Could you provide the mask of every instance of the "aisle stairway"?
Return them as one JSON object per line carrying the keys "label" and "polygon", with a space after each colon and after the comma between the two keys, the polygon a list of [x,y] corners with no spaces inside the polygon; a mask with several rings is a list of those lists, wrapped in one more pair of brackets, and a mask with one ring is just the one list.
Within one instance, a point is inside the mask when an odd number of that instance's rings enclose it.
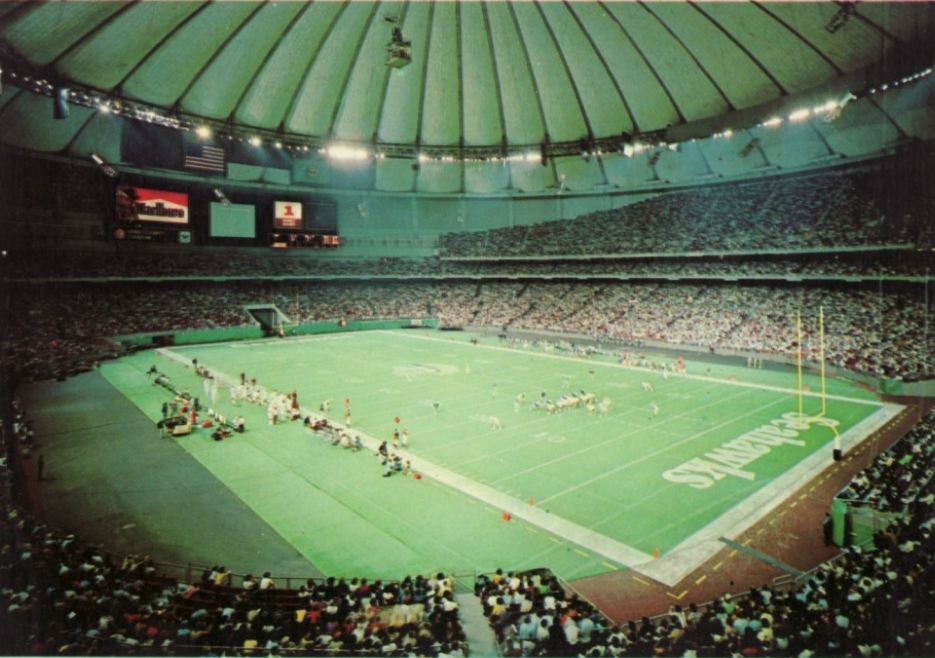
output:
{"label": "aisle stairway", "polygon": [[464,630],[468,644],[471,658],[483,658],[500,656],[495,634],[484,615],[480,599],[472,593],[455,593],[455,599],[459,606],[459,614],[462,626]]}

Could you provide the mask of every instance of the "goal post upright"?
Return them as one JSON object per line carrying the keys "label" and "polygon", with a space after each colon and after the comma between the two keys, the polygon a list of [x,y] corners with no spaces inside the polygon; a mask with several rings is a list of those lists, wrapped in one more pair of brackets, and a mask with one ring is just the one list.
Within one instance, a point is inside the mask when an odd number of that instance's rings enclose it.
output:
{"label": "goal post upright", "polygon": [[797,310],[796,318],[797,330],[797,384],[798,406],[798,412],[799,416],[803,416],[803,384],[802,361],[802,353],[803,347],[802,338],[801,311]]}
{"label": "goal post upright", "polygon": [[826,387],[825,364],[824,335],[824,321],[823,306],[819,306],[819,351],[820,373],[821,395],[821,416],[824,416],[826,412]]}

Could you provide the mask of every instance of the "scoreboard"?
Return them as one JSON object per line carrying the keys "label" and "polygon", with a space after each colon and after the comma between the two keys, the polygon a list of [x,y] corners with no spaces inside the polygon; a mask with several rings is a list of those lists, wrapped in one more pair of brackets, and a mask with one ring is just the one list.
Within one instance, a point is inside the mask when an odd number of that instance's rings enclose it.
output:
{"label": "scoreboard", "polygon": [[308,247],[317,248],[334,248],[340,245],[337,227],[337,215],[335,202],[328,199],[315,199],[310,201],[278,200],[274,201],[273,226],[270,236],[270,245],[276,248]]}
{"label": "scoreboard", "polygon": [[271,234],[271,247],[278,248],[308,247],[315,248],[334,248],[340,246],[340,237],[336,234],[329,234],[301,231],[303,232],[275,232]]}

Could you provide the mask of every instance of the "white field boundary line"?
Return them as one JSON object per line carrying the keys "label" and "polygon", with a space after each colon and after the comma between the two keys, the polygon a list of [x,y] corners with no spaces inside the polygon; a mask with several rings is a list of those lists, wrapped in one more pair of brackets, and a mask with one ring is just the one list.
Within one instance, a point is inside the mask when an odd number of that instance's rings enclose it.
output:
{"label": "white field boundary line", "polygon": [[[527,504],[515,498],[414,455],[409,455],[410,461],[415,470],[426,476],[479,500],[496,509],[501,510],[564,539],[620,564],[632,567],[652,560],[652,556],[587,528]],[[361,437],[362,444],[376,453],[381,441],[353,428],[348,430]],[[168,349],[158,348],[155,352],[172,360],[187,366],[191,360]],[[210,371],[228,383],[235,382],[233,378],[212,367]],[[321,417],[318,413],[303,407],[301,411],[304,416]],[[346,426],[329,420],[330,424],[340,428]]]}
{"label": "white field boundary line", "polygon": [[274,337],[204,343],[197,343],[175,346],[179,349],[202,348],[216,346],[223,346],[236,348],[251,347],[259,345],[270,347],[306,342],[313,342],[343,340],[351,339],[356,332],[347,332],[343,333],[328,333],[278,338]]}
{"label": "white field boundary line", "polygon": [[[778,477],[772,482],[742,501],[713,521],[684,540],[660,559],[640,566],[640,572],[671,587],[693,572],[723,548],[724,544],[717,539],[722,536],[734,539],[751,526],[766,517],[829,466],[830,455],[827,446],[823,446]],[[903,404],[883,403],[881,409],[856,424],[841,434],[841,447],[845,453],[859,444],[870,435],[884,426],[904,409]]]}
{"label": "white field boundary line", "polygon": [[[387,330],[374,330],[378,332],[418,340],[433,341],[464,346],[473,349],[479,348],[516,354],[522,354],[544,358],[574,362],[580,365],[599,366],[646,373],[651,375],[660,376],[659,372],[651,369],[593,360],[584,361],[578,358],[510,348],[479,344],[475,345],[469,345],[455,340],[425,336]],[[797,395],[798,391],[790,389],[762,384],[728,380],[719,378],[682,373],[670,376],[679,378],[762,390]],[[883,403],[879,401],[861,399],[829,394],[825,395],[826,399],[836,400],[865,405],[881,407]],[[821,398],[820,392],[802,391],[803,396]]]}

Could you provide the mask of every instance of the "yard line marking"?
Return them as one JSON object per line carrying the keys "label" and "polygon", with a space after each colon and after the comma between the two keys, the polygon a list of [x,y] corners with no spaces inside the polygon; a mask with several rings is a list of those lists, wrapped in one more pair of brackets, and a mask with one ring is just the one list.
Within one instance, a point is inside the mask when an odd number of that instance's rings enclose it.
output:
{"label": "yard line marking", "polygon": [[[533,434],[534,439],[518,443],[513,442],[501,449],[490,451],[486,451],[476,457],[459,461],[460,467],[479,461],[484,461],[502,454],[520,451],[531,445],[537,445],[541,436]],[[430,447],[423,451],[429,455],[433,450],[450,450],[453,446],[478,439],[496,435],[497,431],[484,433],[473,433],[456,440],[446,442],[444,446]],[[523,420],[523,428],[530,431],[536,426],[548,424],[553,421],[553,417],[543,414],[539,417],[531,420]],[[612,413],[611,417],[616,421],[623,421],[630,416],[643,413],[635,407],[623,412]],[[584,430],[593,425],[600,425],[606,422],[607,418],[598,416],[587,421],[582,422],[579,429]],[[667,417],[659,424],[660,429],[668,421],[694,412],[690,411]],[[667,385],[660,385],[657,391],[677,387],[679,382],[674,380]],[[461,424],[450,425],[451,429],[462,428]],[[712,402],[712,406],[722,403],[724,400]],[[547,434],[547,432],[541,432],[537,434]],[[621,436],[628,436],[631,434],[625,434]]]}
{"label": "yard line marking", "polygon": [[723,565],[724,561],[723,560],[719,562],[713,567],[714,572],[715,571],[719,570],[722,565]]}
{"label": "yard line marking", "polygon": [[633,575],[631,578],[645,585],[650,586],[652,585],[652,583],[638,576]]}
{"label": "yard line marking", "polygon": [[573,548],[574,552],[585,558],[590,558],[589,554],[577,548]]}
{"label": "yard line marking", "polygon": [[613,570],[617,570],[618,568],[617,566],[606,561],[602,561],[601,564],[609,569]]}
{"label": "yard line marking", "polygon": [[702,575],[702,576],[694,581],[694,584],[697,585],[701,584],[707,577],[707,575]]}
{"label": "yard line marking", "polygon": [[[631,433],[618,436],[565,454],[552,460],[541,463],[523,470],[513,472],[508,476],[495,481],[495,484],[509,480],[574,457],[600,447],[617,442],[621,439],[646,430],[640,429]],[[715,429],[724,425],[719,425],[702,431],[673,444],[668,444],[663,448],[633,463],[638,463],[646,458],[660,454]],[[700,407],[672,416],[672,420],[687,415],[695,414],[704,407]],[[707,406],[711,406],[732,400],[746,393],[742,392],[736,395],[720,400]],[[745,414],[741,416],[733,417],[724,424],[727,424],[751,414]],[[541,500],[545,503],[555,497],[555,496]],[[778,401],[774,401],[769,404],[774,404]]]}
{"label": "yard line marking", "polygon": [[684,590],[678,595],[676,595],[671,592],[667,592],[667,595],[672,598],[676,600],[681,600],[688,592],[688,590]]}
{"label": "yard line marking", "polygon": [[[732,417],[725,422],[689,436],[682,440],[646,454],[637,459],[583,481],[571,487],[539,500],[540,505],[548,502],[618,473],[623,470],[629,468],[695,439],[702,435],[732,423],[741,418],[759,413],[766,408],[785,401],[781,399],[771,401],[744,414]],[[548,465],[553,462],[559,461],[565,458],[564,456],[542,464],[540,466]],[[526,469],[527,472],[538,469]]]}
{"label": "yard line marking", "polygon": [[[411,334],[383,329],[373,331],[418,340],[426,340],[459,345],[473,349],[479,348],[516,354],[523,354],[543,358],[568,361],[580,364],[586,364],[659,375],[657,371],[650,368],[644,368],[600,361],[589,360],[585,361],[579,358],[556,355],[481,344],[473,345],[456,340]],[[823,397],[820,392],[810,392],[759,384],[747,383],[712,377],[680,373],[674,377],[685,379],[784,393],[819,398]],[[883,402],[826,394],[824,398],[829,399],[849,402],[871,406],[882,406]]]}

